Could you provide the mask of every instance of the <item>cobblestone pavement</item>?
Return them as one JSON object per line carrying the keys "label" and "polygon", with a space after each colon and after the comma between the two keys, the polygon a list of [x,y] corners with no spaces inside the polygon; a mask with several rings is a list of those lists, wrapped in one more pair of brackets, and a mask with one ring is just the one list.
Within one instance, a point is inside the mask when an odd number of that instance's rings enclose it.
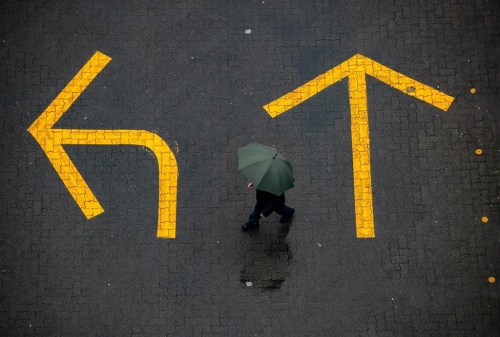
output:
{"label": "cobblestone pavement", "polygon": [[[500,155],[499,118],[500,2],[493,0],[411,0],[209,1],[28,0],[0,2],[0,336],[497,336],[500,329]],[[236,149],[254,141],[276,146],[293,164],[297,187],[287,192],[287,203],[297,211],[290,226],[281,225],[276,214],[263,220],[258,231],[244,234],[240,228],[254,206],[254,196],[237,170]]]}

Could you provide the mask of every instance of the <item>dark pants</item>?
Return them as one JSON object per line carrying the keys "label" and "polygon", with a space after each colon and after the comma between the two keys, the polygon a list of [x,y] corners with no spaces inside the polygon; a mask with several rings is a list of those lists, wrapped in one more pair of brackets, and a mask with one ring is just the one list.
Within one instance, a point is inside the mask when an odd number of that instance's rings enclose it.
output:
{"label": "dark pants", "polygon": [[[260,215],[265,208],[265,205],[260,205],[262,204],[257,203],[255,207],[253,212],[250,214],[248,222],[251,223],[259,223]],[[281,215],[283,219],[289,218],[293,213],[294,210],[284,204],[280,204],[282,205],[277,206],[273,211]]]}

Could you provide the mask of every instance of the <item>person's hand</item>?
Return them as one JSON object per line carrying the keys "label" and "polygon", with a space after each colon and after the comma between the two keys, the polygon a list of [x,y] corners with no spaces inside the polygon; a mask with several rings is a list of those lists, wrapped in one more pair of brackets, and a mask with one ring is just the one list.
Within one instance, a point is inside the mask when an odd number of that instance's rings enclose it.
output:
{"label": "person's hand", "polygon": [[247,185],[248,188],[250,189],[254,187],[253,183],[251,182],[250,181]]}

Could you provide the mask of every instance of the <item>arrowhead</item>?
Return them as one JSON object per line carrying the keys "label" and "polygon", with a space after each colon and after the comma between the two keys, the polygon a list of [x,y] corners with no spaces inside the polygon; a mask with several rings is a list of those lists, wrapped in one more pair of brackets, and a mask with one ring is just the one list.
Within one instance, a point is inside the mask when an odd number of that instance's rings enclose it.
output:
{"label": "arrowhead", "polygon": [[67,154],[62,146],[63,142],[62,134],[51,128],[71,106],[81,94],[100,72],[112,59],[101,52],[96,52],[44,111],[33,123],[28,130],[31,135],[36,139],[45,153],[61,179],[75,200],[82,210],[85,216],[89,219],[98,215],[104,212],[104,210]]}
{"label": "arrowhead", "polygon": [[309,99],[318,93],[346,77],[361,73],[367,74],[392,87],[408,95],[413,96],[434,106],[446,112],[454,100],[454,98],[391,69],[375,61],[360,54],[356,54],[347,60],[328,71],[299,87],[275,100],[263,106],[264,110],[273,118],[274,118]]}
{"label": "arrowhead", "polygon": [[80,70],[59,94],[29,128],[28,131],[34,136],[40,132],[47,131],[53,127],[53,126],[72,105],[87,87],[112,59],[108,56],[98,51],[97,51],[85,65]]}

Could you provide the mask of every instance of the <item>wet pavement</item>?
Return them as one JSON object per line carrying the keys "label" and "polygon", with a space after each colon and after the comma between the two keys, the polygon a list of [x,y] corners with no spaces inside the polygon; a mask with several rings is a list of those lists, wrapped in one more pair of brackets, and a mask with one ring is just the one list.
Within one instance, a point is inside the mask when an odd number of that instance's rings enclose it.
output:
{"label": "wet pavement", "polygon": [[[298,1],[5,1],[0,4],[0,286],[0,336],[496,336],[500,330],[500,153],[499,28],[500,2],[492,0]],[[287,203],[297,211],[290,225],[280,224],[276,213],[262,220],[258,231],[242,232],[241,227],[252,210],[255,196],[237,169],[236,149],[254,141],[275,146],[293,164],[296,187],[286,193]]]}

